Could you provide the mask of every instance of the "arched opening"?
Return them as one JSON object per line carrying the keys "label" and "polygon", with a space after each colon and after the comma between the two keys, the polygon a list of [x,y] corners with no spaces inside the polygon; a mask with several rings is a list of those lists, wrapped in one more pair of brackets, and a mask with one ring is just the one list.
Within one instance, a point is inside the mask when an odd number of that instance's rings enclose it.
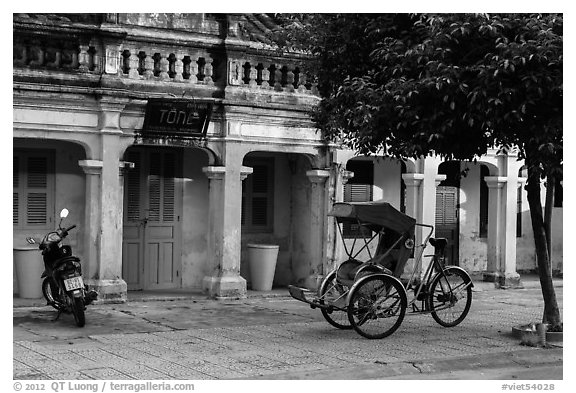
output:
{"label": "arched opening", "polygon": [[241,240],[241,256],[240,273],[246,280],[250,289],[251,281],[247,248],[248,244],[274,244],[279,246],[279,250],[274,278],[274,286],[286,286],[307,276],[308,272],[302,262],[310,260],[313,253],[310,246],[311,230],[310,220],[311,214],[311,182],[306,173],[312,169],[310,157],[304,154],[261,151],[252,151],[244,157],[242,165],[254,170],[242,183]]}
{"label": "arched opening", "polygon": [[459,161],[448,161],[440,164],[438,170],[438,174],[447,176],[437,187],[436,192],[435,237],[442,237],[447,239],[448,243],[445,255],[447,264],[455,265],[459,265],[459,212],[460,190],[461,166]]}
{"label": "arched opening", "polygon": [[[68,141],[44,139],[13,138],[13,247],[27,246],[26,237],[40,238],[57,227],[58,223],[58,214],[62,208],[67,208],[70,212],[67,222],[77,224],[78,228],[71,232],[67,240],[74,245],[74,254],[82,259],[85,252],[83,238],[86,229],[84,223],[86,204],[86,192],[85,173],[77,162],[86,159],[86,151],[82,145]],[[14,269],[13,284],[13,292],[18,293],[18,285]]]}
{"label": "arched opening", "polygon": [[135,166],[124,174],[123,252],[122,259],[122,275],[130,290],[164,289],[186,287],[199,287],[204,274],[202,263],[208,253],[206,237],[208,222],[208,180],[201,169],[209,164],[209,155],[203,150],[194,148],[190,149],[175,147],[141,146],[131,146],[125,152],[123,161],[132,162]]}

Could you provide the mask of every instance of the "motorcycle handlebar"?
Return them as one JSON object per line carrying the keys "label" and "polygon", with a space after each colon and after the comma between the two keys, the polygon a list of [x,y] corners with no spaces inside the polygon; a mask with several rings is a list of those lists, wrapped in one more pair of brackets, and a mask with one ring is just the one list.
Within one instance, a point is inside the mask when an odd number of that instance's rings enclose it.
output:
{"label": "motorcycle handlebar", "polygon": [[64,237],[65,236],[66,236],[70,230],[71,230],[77,226],[75,225],[73,225],[63,230]]}

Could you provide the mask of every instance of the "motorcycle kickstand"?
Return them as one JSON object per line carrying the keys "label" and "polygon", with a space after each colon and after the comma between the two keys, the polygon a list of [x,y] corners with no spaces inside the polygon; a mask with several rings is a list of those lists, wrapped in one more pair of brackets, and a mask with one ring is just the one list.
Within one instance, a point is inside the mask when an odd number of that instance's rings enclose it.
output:
{"label": "motorcycle kickstand", "polygon": [[56,317],[53,321],[54,322],[58,321],[60,317],[64,310],[63,309],[59,309],[58,312],[58,313]]}

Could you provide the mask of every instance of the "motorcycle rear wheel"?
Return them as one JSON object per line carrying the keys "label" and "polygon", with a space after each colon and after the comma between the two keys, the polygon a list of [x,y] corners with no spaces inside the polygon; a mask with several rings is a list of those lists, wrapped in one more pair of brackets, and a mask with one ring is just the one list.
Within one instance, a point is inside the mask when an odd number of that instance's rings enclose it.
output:
{"label": "motorcycle rear wheel", "polygon": [[84,305],[84,301],[82,297],[73,297],[71,306],[73,315],[74,315],[75,322],[78,327],[83,327],[85,324],[85,315],[84,311],[85,307]]}
{"label": "motorcycle rear wheel", "polygon": [[54,280],[50,277],[46,277],[42,283],[42,292],[44,297],[47,301],[49,305],[59,311],[66,307],[58,300],[59,296],[58,288]]}

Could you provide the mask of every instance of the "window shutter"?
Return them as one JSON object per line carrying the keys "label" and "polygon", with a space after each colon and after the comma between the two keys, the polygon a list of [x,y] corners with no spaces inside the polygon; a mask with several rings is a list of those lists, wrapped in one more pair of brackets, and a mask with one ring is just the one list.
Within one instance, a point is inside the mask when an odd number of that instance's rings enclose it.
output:
{"label": "window shutter", "polygon": [[168,153],[164,155],[163,182],[163,209],[162,213],[164,222],[173,222],[175,214],[175,180],[176,156],[172,153]]}
{"label": "window shutter", "polygon": [[19,175],[19,161],[20,163],[19,157],[15,156],[13,158],[13,191],[14,189],[13,196],[13,225],[18,225],[19,223]]}
{"label": "window shutter", "polygon": [[444,186],[443,189],[437,189],[436,196],[436,225],[449,225],[457,223],[457,207],[456,205],[458,188],[452,187]]}
{"label": "window shutter", "polygon": [[47,204],[48,166],[47,157],[29,156],[27,162],[27,187],[28,189],[26,207],[27,205],[27,224],[32,225],[41,225],[47,223]]}
{"label": "window shutter", "polygon": [[442,191],[438,190],[436,194],[436,206],[435,219],[435,223],[436,225],[443,224],[444,222],[444,216],[445,206],[444,202],[443,193]]}
{"label": "window shutter", "polygon": [[161,161],[161,157],[160,153],[152,153],[150,156],[150,175],[148,179],[149,205],[148,220],[151,221],[158,222],[160,219],[161,191],[161,181],[160,177],[162,164]]}
{"label": "window shutter", "polygon": [[135,168],[128,172],[127,191],[128,196],[127,197],[128,202],[127,209],[127,221],[135,221],[140,220],[140,180],[141,164],[140,153],[136,152],[130,152],[128,158],[129,161],[135,163]]}
{"label": "window shutter", "polygon": [[364,202],[371,201],[373,196],[373,186],[370,184],[345,184],[345,196],[344,200],[347,202]]}
{"label": "window shutter", "polygon": [[256,159],[246,159],[244,165],[249,166],[253,168],[253,173],[242,183],[242,203],[241,222],[244,226],[244,230],[253,231],[267,231],[272,229],[273,222],[273,160],[265,158],[258,158]]}

